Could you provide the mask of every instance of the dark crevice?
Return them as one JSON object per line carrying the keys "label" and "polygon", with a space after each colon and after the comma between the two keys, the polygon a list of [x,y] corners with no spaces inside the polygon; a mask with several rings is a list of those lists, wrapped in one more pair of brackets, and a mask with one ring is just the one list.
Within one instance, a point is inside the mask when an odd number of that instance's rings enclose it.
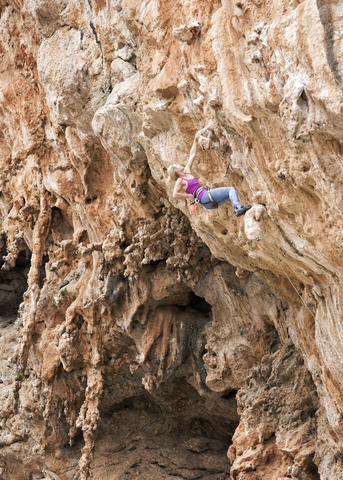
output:
{"label": "dark crevice", "polygon": [[133,55],[129,61],[129,63],[131,63],[137,70],[137,59],[136,55]]}
{"label": "dark crevice", "polygon": [[165,215],[164,214],[161,210],[160,210],[154,215],[154,219],[157,220]]}
{"label": "dark crevice", "polygon": [[149,263],[149,265],[156,266],[160,264],[162,262],[164,262],[164,260],[150,260]]}
{"label": "dark crevice", "polygon": [[49,261],[49,255],[45,254],[47,255],[43,255],[42,261],[40,269],[39,287],[42,288],[44,284],[44,280],[46,277],[46,265]]}
{"label": "dark crevice", "polygon": [[303,257],[303,255],[295,246],[292,241],[288,238],[283,230],[279,225],[275,223],[275,224],[279,230],[282,236],[286,242],[299,256]]}
{"label": "dark crevice", "polygon": [[136,397],[131,397],[125,399],[119,403],[114,405],[111,409],[106,411],[106,415],[112,415],[117,412],[128,409],[129,410],[133,410],[142,411],[148,409],[150,414],[158,414],[162,413],[162,410],[156,402],[152,399],[148,397],[144,394]]}
{"label": "dark crevice", "polygon": [[78,430],[71,443],[70,441],[69,441],[65,443],[63,447],[67,450],[71,450],[80,451],[84,445],[83,433],[82,430]]}
{"label": "dark crevice", "polygon": [[230,391],[222,396],[223,399],[230,400],[235,399],[238,392],[239,391],[235,389],[231,389]]}
{"label": "dark crevice", "polygon": [[339,65],[334,52],[334,30],[335,26],[333,23],[331,8],[331,5],[327,1],[323,0],[317,0],[317,6],[319,13],[320,20],[323,26],[324,32],[324,36],[325,46],[327,61],[333,74],[335,78],[338,82],[343,93],[343,81],[341,75],[339,71]]}
{"label": "dark crevice", "polygon": [[[95,38],[96,42],[99,46],[101,51],[102,61],[102,70],[104,70],[104,55],[102,45],[98,37],[98,35],[96,31],[96,29],[92,20],[90,20],[90,27],[92,31]],[[91,0],[87,0],[89,7],[90,7],[91,15],[93,14],[93,8],[91,2]]]}
{"label": "dark crevice", "polygon": [[201,297],[198,297],[194,292],[190,292],[188,300],[186,305],[184,304],[181,305],[176,303],[172,304],[175,306],[182,312],[190,309],[196,310],[204,314],[209,314],[212,310],[212,306],[208,303],[207,303],[205,299]]}
{"label": "dark crevice", "polygon": [[31,264],[31,255],[28,255],[26,251],[25,250],[21,250],[16,260],[15,267],[16,268],[24,268]]}
{"label": "dark crevice", "polygon": [[13,323],[17,317],[20,304],[23,302],[23,296],[27,288],[27,276],[29,272],[31,261],[31,253],[25,250],[21,250],[16,260],[15,266],[9,271],[0,270],[0,309],[1,321],[7,324]]}
{"label": "dark crevice", "polygon": [[204,313],[206,314],[211,312],[212,310],[212,306],[208,303],[207,303],[205,299],[201,297],[198,297],[193,291],[190,296],[190,300],[189,307],[199,311],[199,312]]}
{"label": "dark crevice", "polygon": [[215,117],[222,126],[224,127],[228,134],[234,138],[241,144],[243,143],[243,140],[239,133],[230,126],[227,122],[218,112],[218,110],[215,110],[214,113],[215,113]]}
{"label": "dark crevice", "polygon": [[124,241],[121,245],[121,247],[123,251],[131,245],[131,244],[126,241]]}
{"label": "dark crevice", "polygon": [[279,230],[283,238],[287,243],[299,256],[310,259],[311,260],[318,266],[322,268],[328,273],[335,279],[337,279],[337,277],[335,274],[311,257],[307,255],[302,254],[295,246],[293,242],[288,238],[282,228],[276,223],[275,224]]}
{"label": "dark crevice", "polygon": [[269,354],[273,354],[280,349],[281,343],[281,342],[280,338],[276,329],[274,329],[273,333],[270,340]]}
{"label": "dark crevice", "polygon": [[312,455],[311,455],[309,464],[307,468],[308,470],[308,472],[313,480],[320,480],[320,478],[321,478],[319,473],[318,468],[313,461],[314,454]]}

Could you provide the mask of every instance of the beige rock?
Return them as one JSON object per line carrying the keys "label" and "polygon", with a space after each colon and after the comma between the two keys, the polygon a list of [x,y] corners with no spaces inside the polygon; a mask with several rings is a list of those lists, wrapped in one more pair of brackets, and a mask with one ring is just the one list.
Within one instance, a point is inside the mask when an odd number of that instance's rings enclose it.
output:
{"label": "beige rock", "polygon": [[261,205],[255,205],[244,215],[244,228],[246,236],[250,240],[260,241],[263,237],[263,231],[260,225],[262,219],[267,217],[267,213],[265,207]]}
{"label": "beige rock", "polygon": [[146,156],[140,144],[135,140],[142,129],[142,123],[140,119],[132,110],[138,98],[138,92],[140,81],[138,73],[116,86],[107,100],[106,105],[99,110],[94,117],[92,123],[92,127],[94,131],[100,139],[104,147],[107,151],[117,162],[122,164],[122,168],[136,168],[142,165],[146,162]]}
{"label": "beige rock", "polygon": [[[86,38],[82,39],[79,31],[65,27],[60,29],[50,38],[44,41],[41,45],[37,61],[37,66],[40,78],[46,94],[48,103],[52,118],[56,125],[61,124],[75,126],[88,133],[90,130],[91,113],[85,108],[89,100],[89,91],[91,85],[89,79],[89,70],[87,57],[92,54],[92,50],[96,44],[91,40]],[[97,73],[100,73],[99,68]]]}
{"label": "beige rock", "polygon": [[172,32],[173,36],[179,40],[188,44],[191,44],[200,33],[202,27],[201,22],[195,19],[190,23],[189,27],[188,25],[182,25],[178,28],[174,28]]}
{"label": "beige rock", "polygon": [[[253,480],[342,480],[343,342],[341,333],[343,260],[342,239],[342,35],[340,2],[315,0],[264,3],[260,0],[171,2],[30,0],[23,2],[0,2],[0,103],[1,107],[0,148],[1,267],[0,274],[0,426],[0,475],[4,480],[89,478],[102,480],[191,478]],[[235,186],[241,203],[254,205],[242,219],[235,216],[229,203],[211,211],[199,205],[197,215],[190,215],[187,201],[173,201],[174,182],[166,175],[170,164],[186,164],[195,133],[201,131],[193,172],[202,185]]]}
{"label": "beige rock", "polygon": [[121,58],[116,58],[111,64],[111,71],[116,79],[120,81],[124,81],[125,80],[129,77],[136,73],[136,69],[135,68],[132,64],[127,61],[122,60]]}

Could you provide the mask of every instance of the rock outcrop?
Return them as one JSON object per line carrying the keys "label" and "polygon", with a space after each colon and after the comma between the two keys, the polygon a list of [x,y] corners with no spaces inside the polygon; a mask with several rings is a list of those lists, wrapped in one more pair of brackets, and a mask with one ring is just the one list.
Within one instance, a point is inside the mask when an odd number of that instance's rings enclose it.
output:
{"label": "rock outcrop", "polygon": [[[176,2],[120,0],[0,0],[0,144],[1,269],[0,274],[0,427],[0,480],[142,479],[343,480],[343,391],[342,278],[343,80],[341,4],[335,1],[293,0],[266,2],[261,0]],[[186,201],[174,201],[167,169],[173,163],[185,164],[195,133],[201,131],[194,172],[202,185],[235,186],[242,203],[254,205],[245,217],[234,217],[230,203],[211,211],[199,206],[197,215],[190,215]]]}

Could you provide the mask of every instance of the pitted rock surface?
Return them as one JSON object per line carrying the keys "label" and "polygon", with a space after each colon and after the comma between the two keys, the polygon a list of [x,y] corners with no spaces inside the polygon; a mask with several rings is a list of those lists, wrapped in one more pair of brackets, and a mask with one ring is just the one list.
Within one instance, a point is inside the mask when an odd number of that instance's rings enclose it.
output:
{"label": "pitted rock surface", "polygon": [[[0,0],[0,206],[1,210],[0,261],[0,480],[144,479],[343,480],[343,337],[342,333],[343,223],[342,212],[343,146],[343,52],[340,2],[319,0],[166,1],[158,0]],[[170,164],[186,164],[195,134],[201,131],[193,172],[202,185],[234,186],[243,205],[253,205],[243,218],[234,216],[230,202],[213,211],[199,206],[197,215],[191,215],[186,201],[173,201],[173,182],[166,174]]]}

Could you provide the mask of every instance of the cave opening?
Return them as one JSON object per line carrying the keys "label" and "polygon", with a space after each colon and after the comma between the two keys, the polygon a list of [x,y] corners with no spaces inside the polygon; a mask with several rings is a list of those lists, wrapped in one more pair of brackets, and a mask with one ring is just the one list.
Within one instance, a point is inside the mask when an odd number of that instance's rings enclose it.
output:
{"label": "cave opening", "polygon": [[[232,443],[232,437],[238,425],[239,420],[234,395],[227,399],[219,399],[218,395],[201,395],[181,374],[173,377],[150,393],[137,384],[136,395],[120,399],[113,398],[114,391],[116,397],[124,394],[128,386],[118,384],[118,377],[116,381],[116,388],[111,390],[110,396],[106,391],[101,407],[100,415],[102,419],[98,429],[92,468],[95,474],[100,465],[106,464],[104,480],[113,478],[114,472],[121,479],[133,471],[128,465],[134,463],[137,476],[142,479],[161,478],[174,478],[178,476],[189,478],[225,479],[229,477],[231,465],[227,457],[227,451]],[[114,466],[122,465],[124,469],[119,471]],[[231,408],[235,404],[235,414]],[[201,476],[188,477],[192,474]],[[139,457],[140,461],[134,462]]]}
{"label": "cave opening", "polygon": [[202,313],[207,314],[211,312],[212,311],[212,307],[204,298],[197,296],[193,291],[190,296],[190,300],[189,307],[190,307],[201,312]]}
{"label": "cave opening", "polygon": [[175,306],[181,311],[185,311],[185,310],[190,308],[198,311],[206,316],[211,313],[212,309],[212,306],[202,297],[197,296],[192,290],[188,295],[186,302],[180,303],[174,303]]}
{"label": "cave opening", "polygon": [[222,396],[222,398],[228,400],[235,399],[238,392],[238,390],[234,389],[230,389],[229,391]]}
{"label": "cave opening", "polygon": [[[13,268],[8,271],[6,270],[0,269],[0,306],[1,314],[0,318],[1,326],[4,327],[13,323],[17,317],[20,304],[23,302],[23,296],[27,288],[27,278],[31,263],[31,253],[27,248],[20,251]],[[1,258],[1,267],[4,263],[3,258]]]}
{"label": "cave opening", "polygon": [[[203,357],[206,352],[207,326],[212,319],[212,306],[202,297],[196,294],[188,285],[181,284],[172,291],[168,290],[166,296],[139,307],[130,323],[131,344],[122,345],[123,339],[116,338],[107,344],[108,358],[106,365],[106,381],[104,393],[100,406],[100,423],[97,430],[94,458],[91,469],[96,474],[101,469],[104,474],[103,480],[110,480],[125,478],[132,473],[142,479],[183,477],[190,478],[225,479],[229,477],[231,465],[226,453],[232,442],[232,437],[239,423],[239,416],[237,412],[236,391],[214,392],[206,387],[206,367]],[[144,361],[140,364],[140,347],[145,341],[149,346],[144,353]],[[144,269],[158,268],[161,262],[153,263]],[[120,373],[114,373],[118,364]],[[117,291],[112,284],[111,292]],[[112,359],[110,352],[116,352]]]}
{"label": "cave opening", "polygon": [[[71,219],[67,216],[66,212],[56,207],[52,207],[52,214],[51,231],[53,231],[53,237],[52,242],[60,242],[64,240],[70,240],[73,238],[74,230]],[[84,241],[84,239],[80,239],[80,241]]]}

